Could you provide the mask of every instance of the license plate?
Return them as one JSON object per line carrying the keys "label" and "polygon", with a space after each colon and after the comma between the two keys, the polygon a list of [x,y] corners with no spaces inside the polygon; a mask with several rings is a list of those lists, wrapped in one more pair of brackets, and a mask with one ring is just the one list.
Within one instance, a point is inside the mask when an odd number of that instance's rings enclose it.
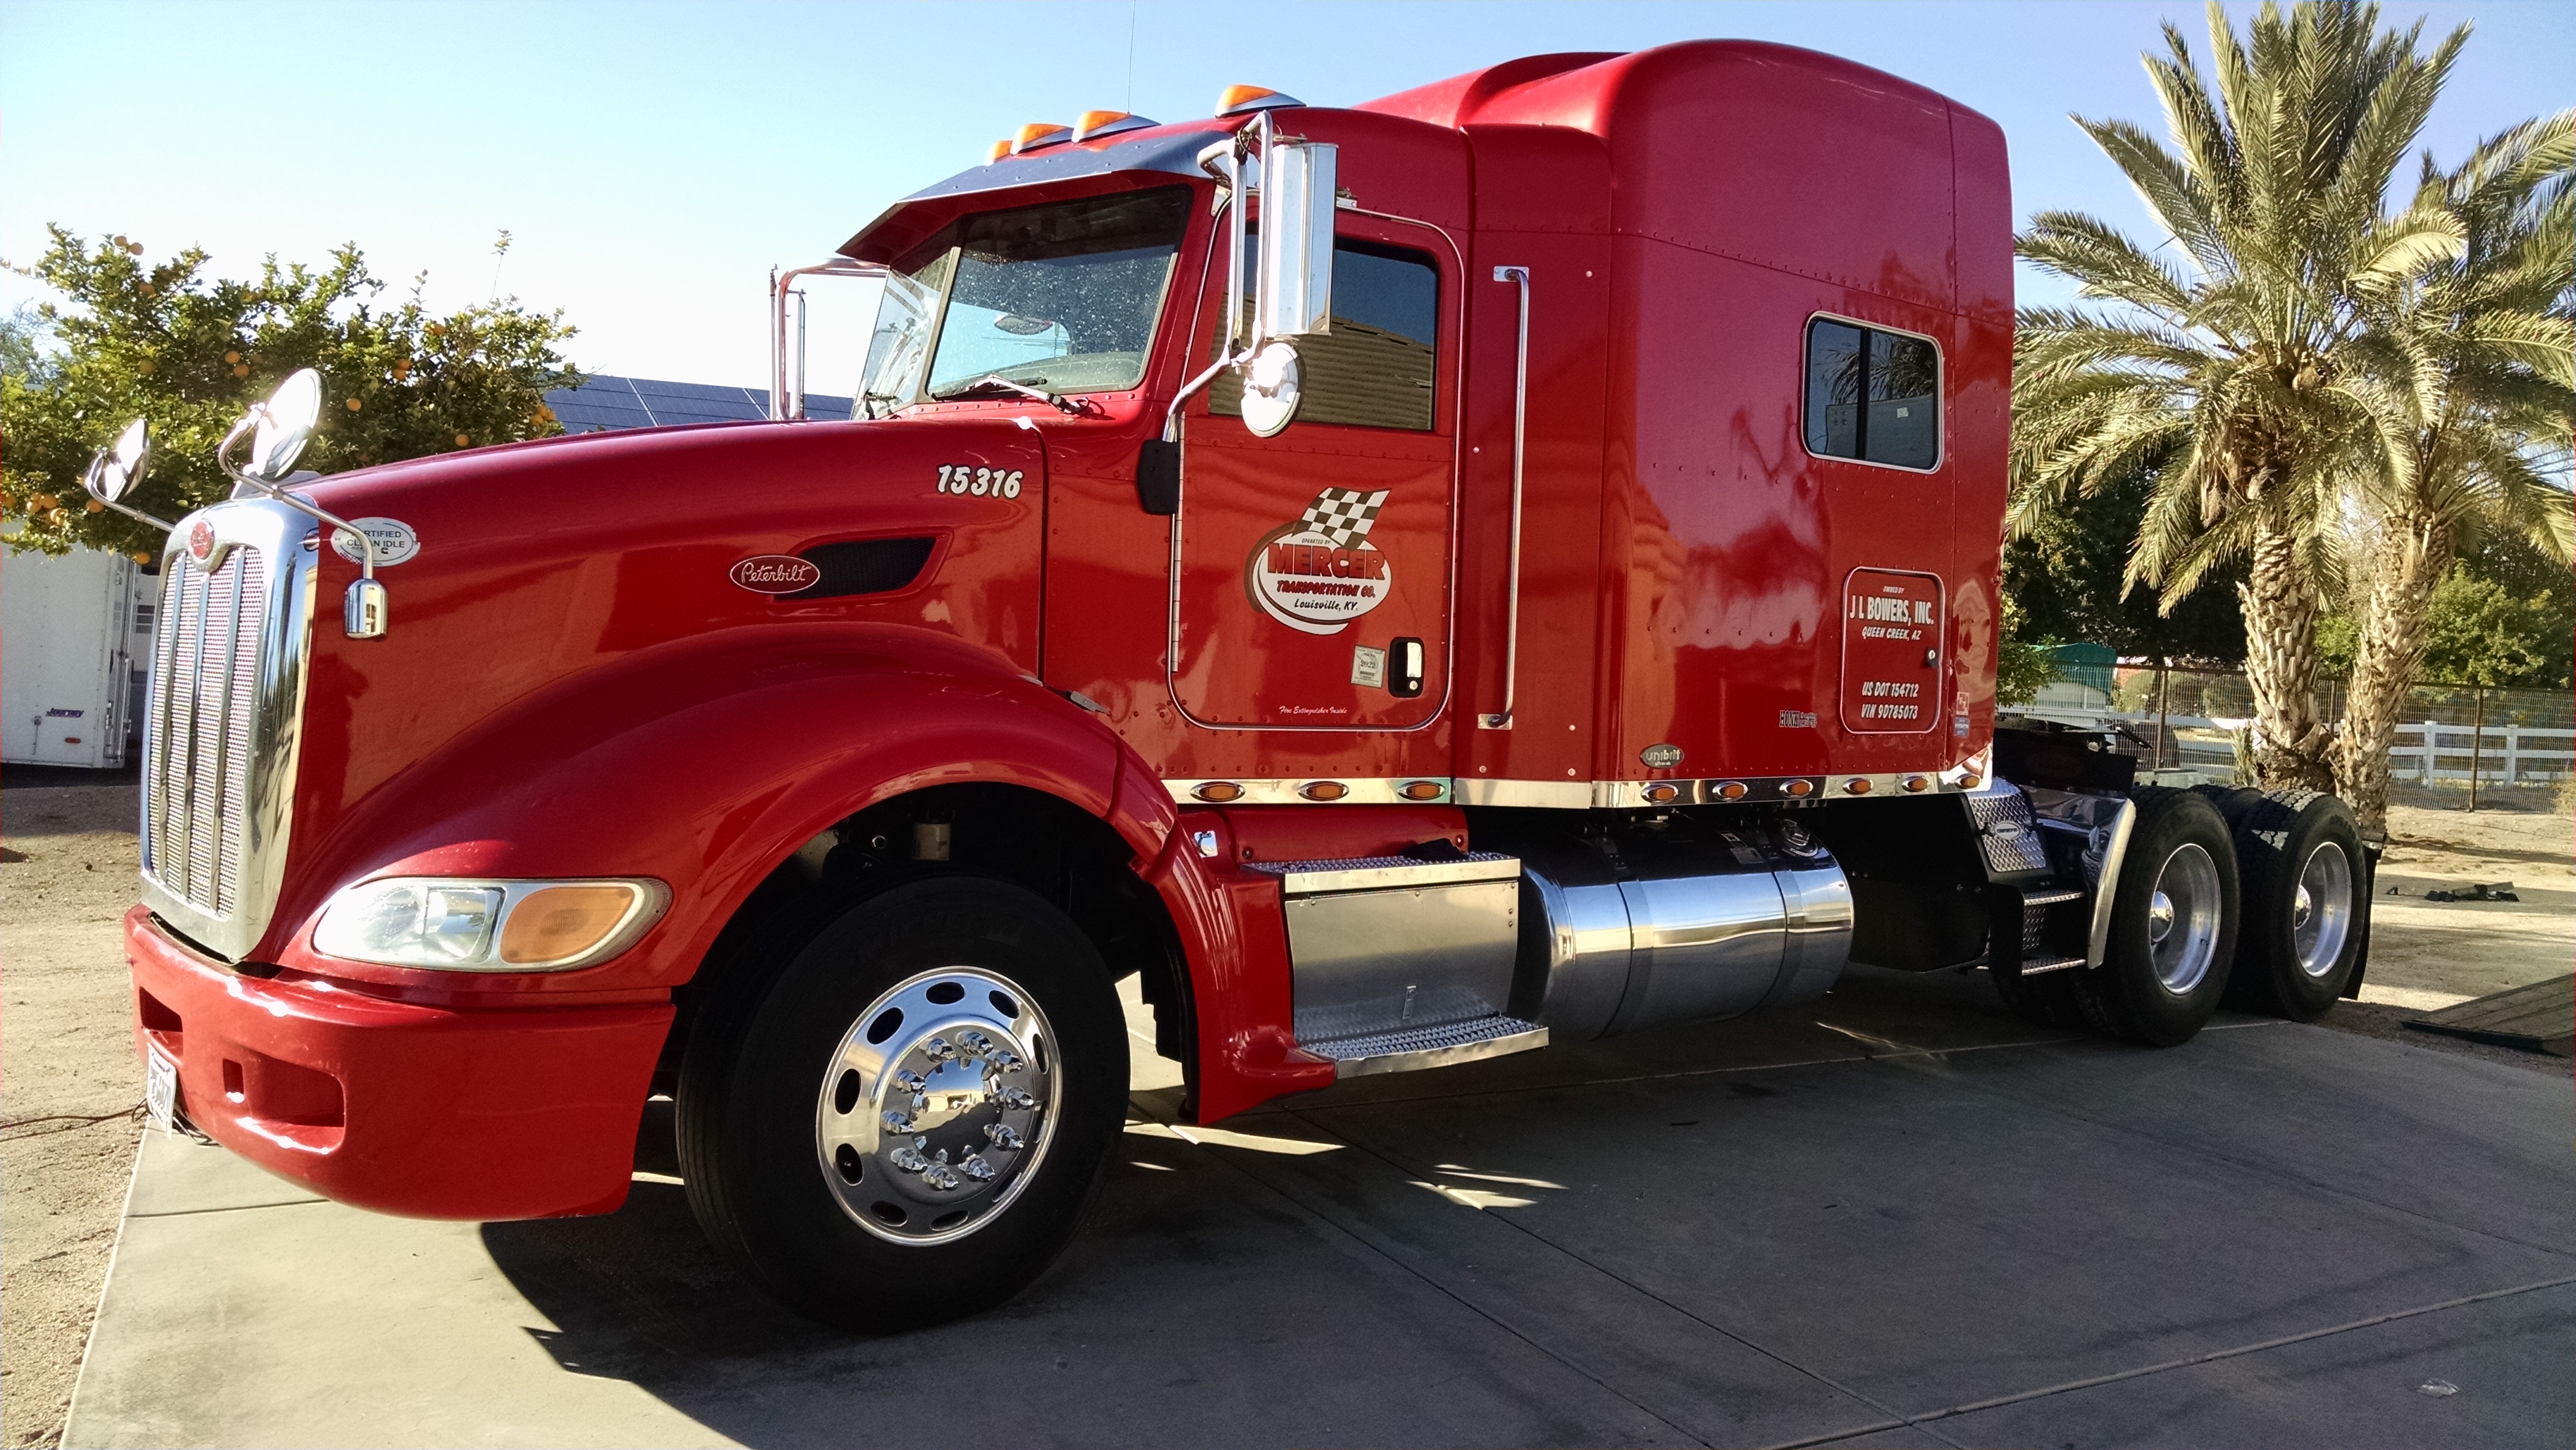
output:
{"label": "license plate", "polygon": [[156,1045],[146,1044],[146,1107],[151,1122],[165,1132],[176,1132],[175,1118],[178,1104],[178,1065]]}

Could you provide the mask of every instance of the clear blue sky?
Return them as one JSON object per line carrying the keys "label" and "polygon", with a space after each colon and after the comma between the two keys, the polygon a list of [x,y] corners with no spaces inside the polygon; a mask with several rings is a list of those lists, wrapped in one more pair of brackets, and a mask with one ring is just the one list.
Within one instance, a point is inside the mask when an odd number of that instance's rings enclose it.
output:
{"label": "clear blue sky", "polygon": [[[1755,37],[1836,52],[1940,90],[2000,121],[2012,147],[2016,210],[2079,207],[2149,235],[2143,211],[2067,113],[2161,122],[2137,59],[2170,16],[2200,43],[2204,12],[2186,3],[1186,4],[1163,0],[1036,4],[255,3],[0,2],[0,256],[23,266],[41,250],[44,223],[132,236],[158,256],[192,242],[211,250],[218,272],[247,274],[265,253],[311,260],[342,239],[360,242],[380,276],[402,283],[426,268],[433,305],[460,305],[492,288],[496,231],[516,234],[498,285],[579,324],[574,359],[593,371],[759,386],[765,374],[762,280],[770,265],[818,259],[896,197],[979,161],[991,140],[1030,120],[1068,121],[1086,107],[1119,107],[1167,120],[1205,114],[1225,83],[1261,83],[1321,105],[1353,103],[1516,55],[1561,50],[1626,50],[1693,37]],[[2446,160],[2501,126],[2576,101],[2576,4],[2389,5],[2390,18],[2477,28],[2425,140]],[[0,309],[37,296],[28,279],[0,274]],[[2024,301],[2063,296],[2025,275]]]}

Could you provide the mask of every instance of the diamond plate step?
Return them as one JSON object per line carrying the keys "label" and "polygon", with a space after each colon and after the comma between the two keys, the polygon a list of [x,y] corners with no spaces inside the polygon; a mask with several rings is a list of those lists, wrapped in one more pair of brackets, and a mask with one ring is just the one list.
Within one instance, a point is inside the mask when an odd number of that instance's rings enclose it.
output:
{"label": "diamond plate step", "polygon": [[1527,1021],[1500,1015],[1457,1023],[1298,1044],[1309,1052],[1336,1061],[1338,1078],[1424,1069],[1540,1048],[1549,1044],[1549,1029]]}

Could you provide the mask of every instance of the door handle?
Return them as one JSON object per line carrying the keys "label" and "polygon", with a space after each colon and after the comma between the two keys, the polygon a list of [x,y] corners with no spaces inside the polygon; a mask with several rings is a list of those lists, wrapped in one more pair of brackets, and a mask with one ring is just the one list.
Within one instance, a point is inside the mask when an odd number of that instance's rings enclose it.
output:
{"label": "door handle", "polygon": [[1518,620],[1523,524],[1524,454],[1531,279],[1526,266],[1496,266],[1492,279],[1517,283],[1519,294],[1511,468],[1512,478],[1507,615],[1505,694],[1500,712],[1479,715],[1477,722],[1482,729],[1511,729],[1515,710]]}

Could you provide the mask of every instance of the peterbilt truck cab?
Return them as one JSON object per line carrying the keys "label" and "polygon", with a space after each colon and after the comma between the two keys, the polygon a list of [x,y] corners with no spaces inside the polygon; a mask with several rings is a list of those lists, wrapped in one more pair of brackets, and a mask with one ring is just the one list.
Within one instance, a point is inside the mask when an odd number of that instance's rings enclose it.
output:
{"label": "peterbilt truck cab", "polygon": [[[775,292],[773,420],[551,439],[289,482],[299,404],[265,409],[236,496],[175,523],[145,723],[143,899],[126,920],[139,1037],[156,1114],[337,1199],[397,1214],[485,1219],[605,1213],[624,1201],[646,1100],[671,1095],[688,1198],[712,1239],[770,1291],[826,1322],[876,1329],[977,1310],[1026,1284],[1071,1235],[1126,1108],[1129,1044],[1115,986],[1134,976],[1199,1123],[1358,1074],[1397,1072],[1814,1001],[1846,966],[1983,971],[2030,1016],[2164,1045],[2190,1037],[2228,989],[2310,1016],[2357,979],[2368,904],[2361,844],[2333,801],[2149,786],[2100,738],[1998,729],[1994,683],[2013,321],[2005,141],[1987,118],[1891,75],[1779,45],[1704,42],[1513,61],[1344,110],[1237,87],[1210,118],[1167,124],[1109,111],[1023,130],[984,163],[901,199]],[[791,300],[820,271],[882,277],[883,296],[852,418],[805,418]]]}

